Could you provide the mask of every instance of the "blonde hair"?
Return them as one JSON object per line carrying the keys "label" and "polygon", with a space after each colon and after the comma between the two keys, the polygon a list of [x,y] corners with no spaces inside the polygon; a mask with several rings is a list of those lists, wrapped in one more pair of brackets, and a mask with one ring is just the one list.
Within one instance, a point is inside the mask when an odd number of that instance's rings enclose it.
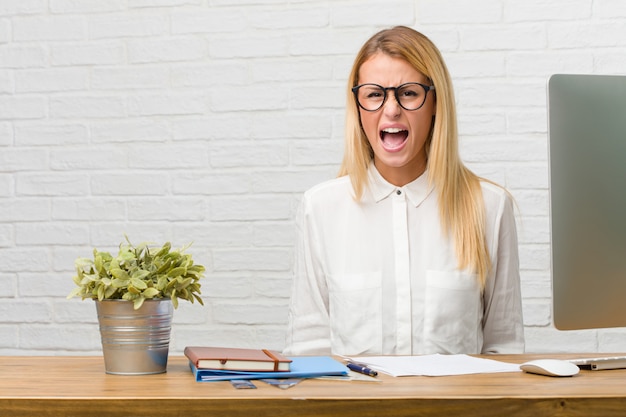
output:
{"label": "blonde hair", "polygon": [[468,268],[478,275],[480,284],[484,287],[487,275],[492,267],[485,235],[485,210],[480,183],[482,179],[470,171],[461,161],[458,148],[458,135],[455,102],[451,79],[439,50],[426,36],[408,27],[398,26],[377,33],[364,44],[354,62],[348,83],[348,95],[346,117],[346,134],[344,155],[339,176],[349,175],[357,200],[361,199],[368,182],[367,172],[374,155],[360,122],[359,110],[350,89],[358,84],[359,70],[362,64],[375,54],[381,52],[390,56],[403,59],[428,78],[435,87],[436,103],[435,114],[430,136],[425,146],[428,157],[428,178],[438,195],[442,231],[453,239],[460,269]]}

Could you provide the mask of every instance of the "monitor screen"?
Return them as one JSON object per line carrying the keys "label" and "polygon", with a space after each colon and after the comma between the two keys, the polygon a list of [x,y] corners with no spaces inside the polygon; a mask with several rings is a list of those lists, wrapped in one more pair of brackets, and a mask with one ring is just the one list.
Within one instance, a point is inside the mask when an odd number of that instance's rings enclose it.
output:
{"label": "monitor screen", "polygon": [[548,110],[550,198],[551,256],[554,326],[562,330],[619,327],[626,326],[626,76],[555,74],[548,80]]}

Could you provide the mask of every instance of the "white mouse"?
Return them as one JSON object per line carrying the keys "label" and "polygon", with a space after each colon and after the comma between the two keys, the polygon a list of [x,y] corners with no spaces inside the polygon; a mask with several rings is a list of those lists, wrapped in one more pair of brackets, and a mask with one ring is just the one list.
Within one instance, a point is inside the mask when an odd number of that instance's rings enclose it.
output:
{"label": "white mouse", "polygon": [[526,362],[520,365],[520,369],[526,372],[549,376],[572,376],[579,373],[579,367],[571,362],[565,360],[551,359],[538,359]]}

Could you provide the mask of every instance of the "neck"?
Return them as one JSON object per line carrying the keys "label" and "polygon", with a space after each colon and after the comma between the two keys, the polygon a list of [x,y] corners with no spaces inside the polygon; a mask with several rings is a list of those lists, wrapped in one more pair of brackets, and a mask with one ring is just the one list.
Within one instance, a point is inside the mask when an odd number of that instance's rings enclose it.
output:
{"label": "neck", "polygon": [[426,161],[422,161],[418,164],[412,164],[400,167],[390,167],[379,163],[378,164],[375,157],[374,163],[381,176],[388,182],[396,186],[401,187],[413,181],[421,176],[425,171],[427,167]]}

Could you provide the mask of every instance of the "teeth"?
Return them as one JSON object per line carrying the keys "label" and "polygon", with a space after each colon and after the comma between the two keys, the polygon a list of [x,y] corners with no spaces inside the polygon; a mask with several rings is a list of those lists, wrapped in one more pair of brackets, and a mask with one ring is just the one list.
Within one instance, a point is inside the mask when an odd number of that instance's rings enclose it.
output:
{"label": "teeth", "polygon": [[387,128],[382,130],[384,131],[382,132],[389,133],[398,133],[402,131],[403,131],[403,129],[395,128]]}

